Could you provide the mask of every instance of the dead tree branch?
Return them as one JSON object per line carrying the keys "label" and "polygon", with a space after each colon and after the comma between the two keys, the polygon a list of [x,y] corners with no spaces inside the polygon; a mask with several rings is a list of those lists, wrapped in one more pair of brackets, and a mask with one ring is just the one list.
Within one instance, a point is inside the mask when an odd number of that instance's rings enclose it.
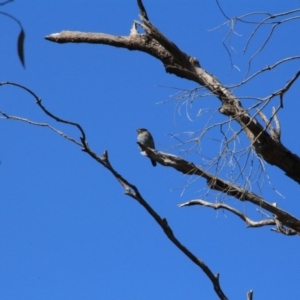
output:
{"label": "dead tree branch", "polygon": [[239,123],[243,131],[244,131],[256,153],[268,163],[276,166],[285,172],[287,176],[300,183],[300,160],[299,156],[293,153],[288,149],[278,140],[274,140],[270,134],[265,129],[257,120],[249,115],[248,111],[244,109],[238,98],[215,77],[201,67],[197,59],[188,55],[179,49],[174,43],[170,41],[150,22],[145,17],[140,16],[142,23],[136,23],[144,29],[145,33],[141,34],[136,33],[129,36],[116,36],[99,33],[90,33],[66,31],[49,35],[45,38],[50,41],[58,43],[93,43],[125,48],[129,50],[135,50],[147,53],[160,60],[163,64],[167,73],[173,74],[179,77],[194,81],[207,89],[219,99],[222,104],[218,111]]}
{"label": "dead tree branch", "polygon": [[69,140],[73,142],[79,146],[82,146],[82,144],[78,141],[71,137],[67,135],[63,132],[46,123],[35,122],[28,119],[15,116],[10,116],[4,112],[0,110],[0,114],[6,119],[10,119],[11,120],[24,122],[29,124],[32,125],[43,127],[46,127],[50,129],[56,133]]}
{"label": "dead tree branch", "polygon": [[226,204],[222,203],[212,203],[205,201],[201,199],[197,199],[193,200],[190,200],[177,206],[182,207],[195,205],[199,205],[212,208],[216,210],[220,209],[224,209],[229,211],[236,215],[241,219],[247,224],[247,227],[261,227],[265,226],[276,225],[276,224],[275,220],[269,219],[258,221],[254,221],[249,218],[244,214],[236,209]]}
{"label": "dead tree branch", "polygon": [[110,163],[108,159],[108,154],[106,150],[102,156],[102,157],[97,156],[87,145],[83,140],[84,147],[83,151],[89,154],[93,158],[97,161],[101,163],[105,168],[109,170],[124,188],[125,190],[125,194],[138,201],[154,219],[163,230],[166,235],[171,242],[181,251],[205,273],[208,277],[212,283],[215,291],[219,298],[224,300],[228,299],[222,290],[219,281],[219,274],[214,275],[208,266],[201,260],[198,258],[179,241],[175,236],[173,232],[166,219],[159,216],[155,211],[146,201],[142,196],[139,191],[134,185],[130,183],[115,170]]}
{"label": "dead tree branch", "polygon": [[[24,90],[34,97],[36,101],[36,103],[44,113],[56,121],[76,127],[79,131],[81,135],[80,139],[82,143],[75,143],[79,146],[81,146],[82,150],[108,170],[117,180],[123,187],[125,191],[125,194],[136,200],[152,217],[162,229],[172,243],[194,263],[203,271],[210,280],[218,297],[223,300],[227,300],[228,299],[222,290],[219,281],[219,274],[214,274],[204,262],[198,258],[185,246],[177,239],[167,221],[165,218],[161,218],[157,212],[152,208],[142,196],[136,186],[132,184],[114,169],[108,158],[108,152],[105,150],[102,156],[97,155],[89,146],[86,139],[86,135],[82,127],[77,123],[60,118],[49,111],[42,103],[42,99],[29,89],[19,84],[8,82],[2,82],[0,86],[9,85],[15,86]],[[8,119],[12,119],[26,122],[29,124],[37,126],[41,126],[41,124],[24,119],[9,117],[6,113],[1,114]],[[64,134],[60,134],[59,130],[53,130],[65,138],[68,137]],[[76,140],[72,138],[67,138],[70,140]],[[48,125],[43,127],[49,127]]]}

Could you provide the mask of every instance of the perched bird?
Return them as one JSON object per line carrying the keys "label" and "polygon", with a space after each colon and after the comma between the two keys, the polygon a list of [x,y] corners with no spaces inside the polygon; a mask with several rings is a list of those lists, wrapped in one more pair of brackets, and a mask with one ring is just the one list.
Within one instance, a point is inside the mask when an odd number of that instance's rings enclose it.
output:
{"label": "perched bird", "polygon": [[[141,144],[150,148],[155,149],[154,141],[152,136],[150,132],[146,129],[142,128],[138,129],[137,130],[138,134],[137,141]],[[152,163],[153,166],[156,166],[156,162],[154,160],[150,159]]]}

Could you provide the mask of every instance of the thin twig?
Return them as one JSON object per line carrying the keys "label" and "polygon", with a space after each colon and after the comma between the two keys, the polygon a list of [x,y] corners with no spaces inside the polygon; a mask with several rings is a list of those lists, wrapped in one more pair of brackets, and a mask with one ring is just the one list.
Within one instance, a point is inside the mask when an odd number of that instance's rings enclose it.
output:
{"label": "thin twig", "polygon": [[84,146],[79,142],[77,141],[73,138],[67,135],[63,132],[46,123],[35,122],[27,119],[15,116],[10,116],[5,113],[6,112],[0,111],[0,115],[1,114],[7,119],[19,121],[27,123],[31,125],[45,127],[47,127],[52,130],[56,133],[60,135],[70,141],[73,142],[79,146]]}

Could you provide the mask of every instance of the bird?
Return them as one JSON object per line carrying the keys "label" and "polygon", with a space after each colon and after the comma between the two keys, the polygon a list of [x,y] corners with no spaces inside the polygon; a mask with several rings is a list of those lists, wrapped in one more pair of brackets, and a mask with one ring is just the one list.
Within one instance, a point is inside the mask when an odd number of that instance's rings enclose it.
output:
{"label": "bird", "polygon": [[[138,134],[137,141],[141,144],[145,146],[150,148],[155,149],[154,139],[153,138],[151,134],[148,130],[144,128],[139,128],[141,129],[137,129]],[[151,162],[153,166],[156,166],[156,162],[150,158]]]}

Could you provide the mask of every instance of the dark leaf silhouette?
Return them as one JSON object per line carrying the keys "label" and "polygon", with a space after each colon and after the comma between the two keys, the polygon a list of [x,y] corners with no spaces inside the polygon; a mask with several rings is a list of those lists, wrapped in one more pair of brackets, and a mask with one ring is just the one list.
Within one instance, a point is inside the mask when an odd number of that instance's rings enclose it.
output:
{"label": "dark leaf silhouette", "polygon": [[[0,14],[5,16],[17,22],[20,27],[21,30],[18,37],[17,45],[18,55],[24,68],[25,68],[24,50],[24,47],[25,33],[22,26],[21,22],[18,19],[11,15],[5,12],[1,11],[0,10]],[[11,0],[1,3],[0,2],[0,6],[13,1]]]}
{"label": "dark leaf silhouette", "polygon": [[24,51],[24,47],[25,33],[22,27],[20,33],[21,34],[19,34],[17,46],[18,54],[20,60],[24,68],[25,68]]}

